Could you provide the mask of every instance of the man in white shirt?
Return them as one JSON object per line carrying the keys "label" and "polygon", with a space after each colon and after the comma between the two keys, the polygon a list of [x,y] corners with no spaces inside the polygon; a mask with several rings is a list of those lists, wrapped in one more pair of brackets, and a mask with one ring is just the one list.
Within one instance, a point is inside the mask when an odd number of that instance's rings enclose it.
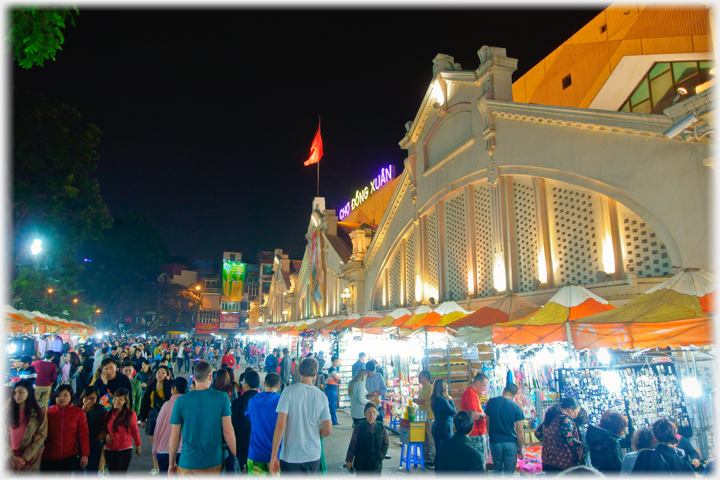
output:
{"label": "man in white shirt", "polygon": [[[301,382],[286,387],[283,391],[277,407],[278,417],[274,434],[270,467],[270,473],[275,474],[280,472],[314,474],[319,470],[321,454],[321,438],[332,434],[332,423],[327,399],[321,390],[314,386],[318,370],[318,362],[310,357],[302,360],[298,368]],[[278,452],[282,440],[283,447],[278,459]],[[318,423],[322,423],[322,427],[318,429]]]}

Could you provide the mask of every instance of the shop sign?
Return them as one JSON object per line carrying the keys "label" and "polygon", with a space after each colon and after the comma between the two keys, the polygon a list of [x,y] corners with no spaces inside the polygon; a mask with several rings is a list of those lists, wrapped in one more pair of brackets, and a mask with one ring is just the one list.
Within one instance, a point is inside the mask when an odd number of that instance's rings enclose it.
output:
{"label": "shop sign", "polygon": [[232,302],[239,302],[243,300],[243,295],[245,280],[246,263],[225,260],[223,261],[222,282],[222,293],[223,301]]}
{"label": "shop sign", "polygon": [[220,324],[234,324],[234,327],[220,327],[223,328],[235,328],[239,322],[240,317],[240,313],[221,313],[220,318]]}
{"label": "shop sign", "polygon": [[478,360],[479,358],[479,353],[477,347],[473,346],[472,347],[462,348],[462,358],[465,360]]}
{"label": "shop sign", "polygon": [[392,180],[395,173],[395,167],[391,165],[390,166],[381,168],[381,171],[379,175],[371,180],[370,185],[356,191],[351,201],[349,202],[339,210],[339,219],[342,220],[348,216],[352,211],[362,204],[377,190]]}
{"label": "shop sign", "polygon": [[212,333],[219,334],[220,323],[195,323],[195,335],[208,335]]}

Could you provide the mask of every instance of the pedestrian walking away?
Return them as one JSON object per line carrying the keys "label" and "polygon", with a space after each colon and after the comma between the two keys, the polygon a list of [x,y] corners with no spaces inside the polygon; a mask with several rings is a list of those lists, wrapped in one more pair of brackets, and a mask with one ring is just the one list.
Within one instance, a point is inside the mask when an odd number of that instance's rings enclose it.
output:
{"label": "pedestrian walking away", "polygon": [[525,419],[523,411],[514,400],[518,393],[518,386],[512,383],[507,383],[501,396],[490,399],[485,408],[488,435],[495,474],[512,476],[515,472],[518,459],[523,459],[523,447],[524,439],[523,424]]}
{"label": "pedestrian walking away", "polygon": [[[332,424],[328,405],[324,394],[314,386],[318,365],[314,358],[304,358],[299,366],[300,382],[286,388],[281,395],[277,409],[278,417],[273,439],[273,446],[269,472],[276,475],[280,472],[293,473],[316,473],[320,467],[322,451],[321,438],[332,434]],[[279,451],[281,440],[285,447]],[[322,426],[319,432],[317,426],[321,422]]]}
{"label": "pedestrian walking away", "polygon": [[[176,400],[171,417],[171,430],[169,450],[169,474],[190,475],[220,474],[222,467],[222,437],[227,444],[229,453],[236,456],[236,443],[231,418],[231,408],[227,393],[211,389],[212,375],[212,368],[210,364],[202,360],[195,366],[194,377],[195,389],[183,395]],[[180,440],[184,443],[179,463],[175,463]]]}

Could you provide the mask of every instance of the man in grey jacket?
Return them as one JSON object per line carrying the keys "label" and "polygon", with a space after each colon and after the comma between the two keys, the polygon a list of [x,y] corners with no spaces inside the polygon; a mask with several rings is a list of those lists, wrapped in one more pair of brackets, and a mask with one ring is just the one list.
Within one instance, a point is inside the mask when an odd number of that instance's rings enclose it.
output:
{"label": "man in grey jacket", "polygon": [[284,388],[292,383],[292,361],[289,350],[286,348],[282,349],[283,357],[280,364],[281,392]]}

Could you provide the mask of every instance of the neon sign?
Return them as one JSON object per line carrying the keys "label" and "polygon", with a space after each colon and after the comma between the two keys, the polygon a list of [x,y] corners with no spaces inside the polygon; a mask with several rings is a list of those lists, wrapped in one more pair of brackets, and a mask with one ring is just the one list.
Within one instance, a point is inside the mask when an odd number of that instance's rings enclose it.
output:
{"label": "neon sign", "polygon": [[355,194],[350,202],[349,202],[339,210],[339,219],[342,220],[348,216],[355,209],[366,201],[372,194],[390,181],[394,177],[395,171],[394,166],[390,165],[390,166],[381,168],[381,171],[379,175],[371,180],[370,185],[360,190],[356,190]]}

